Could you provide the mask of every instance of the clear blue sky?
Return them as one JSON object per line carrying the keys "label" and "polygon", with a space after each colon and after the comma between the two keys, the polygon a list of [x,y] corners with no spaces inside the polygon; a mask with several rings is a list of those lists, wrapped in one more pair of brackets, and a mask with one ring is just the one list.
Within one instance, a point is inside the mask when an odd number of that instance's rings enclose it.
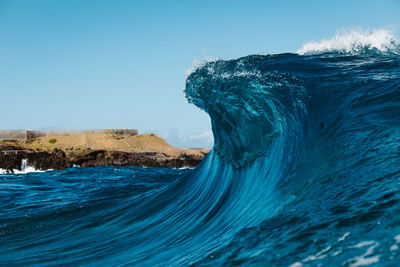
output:
{"label": "clear blue sky", "polygon": [[294,52],[306,42],[333,36],[337,30],[361,27],[365,29],[390,28],[399,36],[400,22],[400,0],[354,1],[143,1],[84,1],[0,0],[0,129],[35,129],[48,128],[71,129],[122,128],[136,128],[140,131],[153,131],[160,134],[173,144],[183,146],[207,145],[211,122],[206,114],[187,102],[182,92],[186,70],[191,67],[194,59],[207,57],[234,58],[256,53],[271,53]]}

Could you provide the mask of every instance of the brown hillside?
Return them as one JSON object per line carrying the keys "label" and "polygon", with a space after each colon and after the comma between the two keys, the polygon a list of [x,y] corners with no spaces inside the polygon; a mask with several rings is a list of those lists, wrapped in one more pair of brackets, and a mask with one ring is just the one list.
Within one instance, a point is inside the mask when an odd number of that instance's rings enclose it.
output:
{"label": "brown hillside", "polygon": [[175,148],[171,146],[163,139],[153,134],[144,134],[132,136],[128,136],[111,134],[83,134],[85,135],[67,136],[47,136],[38,138],[25,145],[26,147],[37,150],[52,150],[56,148],[61,149],[67,153],[72,151],[89,149],[96,150],[101,150],[129,152],[155,152],[164,153],[172,156],[176,156],[183,152],[187,154],[196,155],[202,155],[210,151],[207,149],[199,150]]}

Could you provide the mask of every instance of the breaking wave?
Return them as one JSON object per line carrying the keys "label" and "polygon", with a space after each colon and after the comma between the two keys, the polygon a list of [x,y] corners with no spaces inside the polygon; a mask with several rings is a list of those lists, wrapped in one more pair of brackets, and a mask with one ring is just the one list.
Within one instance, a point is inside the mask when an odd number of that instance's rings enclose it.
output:
{"label": "breaking wave", "polygon": [[[27,159],[23,159],[21,163],[21,170],[14,169],[13,172],[15,174],[25,174],[33,172],[45,172],[45,170],[43,170],[35,169],[34,167],[30,166],[29,165]],[[11,173],[8,171],[0,168],[0,174],[4,174]],[[51,171],[51,169],[50,169],[46,171]]]}
{"label": "breaking wave", "polygon": [[[255,55],[227,61],[221,60],[207,61],[187,73],[185,93],[188,100],[210,115],[215,144],[210,154],[197,168],[184,170],[124,167],[72,168],[67,170],[19,175],[1,175],[0,262],[4,265],[18,264],[45,265],[144,265],[148,266],[183,265],[205,266],[224,265],[272,265],[276,266],[329,265],[355,266],[378,263],[386,266],[400,261],[400,228],[400,59],[386,32],[378,32],[368,35],[362,34],[357,38],[339,37],[316,44],[306,44],[297,54]],[[362,53],[354,53],[353,48],[362,49]]]}
{"label": "breaking wave", "polygon": [[337,33],[336,36],[330,39],[324,39],[319,42],[309,42],[303,45],[297,52],[299,54],[316,54],[328,52],[342,52],[351,53],[374,49],[378,51],[385,52],[391,51],[394,52],[398,52],[399,43],[394,34],[388,30],[380,29],[379,30],[369,31],[354,30],[347,32]]}

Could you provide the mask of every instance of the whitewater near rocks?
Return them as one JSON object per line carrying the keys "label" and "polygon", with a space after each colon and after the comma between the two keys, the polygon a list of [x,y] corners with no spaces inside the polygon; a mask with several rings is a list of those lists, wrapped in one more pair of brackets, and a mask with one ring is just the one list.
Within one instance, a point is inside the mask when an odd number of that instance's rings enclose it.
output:
{"label": "whitewater near rocks", "polygon": [[254,55],[232,60],[217,60],[204,63],[187,74],[185,93],[187,99],[210,115],[215,142],[214,148],[203,162],[193,170],[121,167],[74,168],[43,173],[1,174],[0,223],[0,262],[4,264],[67,265],[135,265],[158,266],[272,265],[281,266],[333,265],[356,266],[372,264],[388,265],[400,262],[400,182],[400,60],[398,42],[391,38],[377,46],[373,34],[360,33],[363,37],[349,38],[350,44],[306,46],[298,54]]}

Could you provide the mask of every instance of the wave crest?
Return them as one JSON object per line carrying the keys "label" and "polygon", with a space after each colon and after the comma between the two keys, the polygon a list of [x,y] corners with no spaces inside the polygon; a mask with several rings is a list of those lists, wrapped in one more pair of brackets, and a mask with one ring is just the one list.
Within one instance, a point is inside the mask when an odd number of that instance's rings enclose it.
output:
{"label": "wave crest", "polygon": [[399,42],[391,31],[383,29],[371,31],[352,30],[348,32],[337,33],[332,39],[324,39],[319,42],[310,42],[306,43],[299,49],[295,52],[302,55],[307,54],[315,54],[327,52],[346,52],[348,53],[361,51],[367,49],[376,49],[379,51],[384,52],[396,50],[399,46]]}
{"label": "wave crest", "polygon": [[191,73],[187,78],[184,92],[189,102],[194,104],[205,111],[210,115],[214,138],[214,150],[220,158],[236,167],[241,167],[249,165],[256,159],[271,153],[271,145],[281,138],[280,147],[284,147],[283,143],[288,132],[295,132],[302,127],[299,125],[304,108],[303,100],[305,92],[302,82],[292,75],[284,73],[279,73],[269,70],[262,70],[261,65],[266,61],[273,60],[269,57],[250,56],[236,60],[208,62]]}

